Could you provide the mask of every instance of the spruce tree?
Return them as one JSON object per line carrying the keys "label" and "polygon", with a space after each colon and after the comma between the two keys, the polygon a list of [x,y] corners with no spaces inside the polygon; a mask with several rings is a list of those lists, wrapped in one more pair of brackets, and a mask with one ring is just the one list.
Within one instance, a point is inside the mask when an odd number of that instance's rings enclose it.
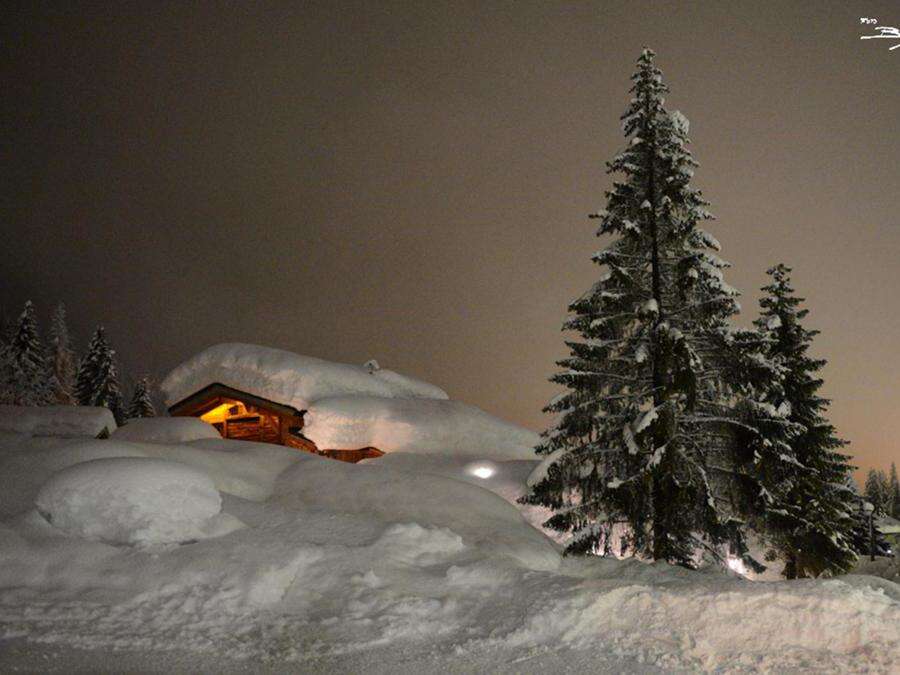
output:
{"label": "spruce tree", "polygon": [[156,417],[156,412],[151,397],[149,379],[143,376],[136,384],[129,404],[126,417],[130,419],[152,417]]}
{"label": "spruce tree", "polygon": [[10,338],[5,347],[5,355],[3,361],[4,371],[3,378],[7,396],[13,404],[26,406],[47,405],[51,400],[52,395],[44,348],[40,340],[36,315],[33,303],[29,300],[25,304]]}
{"label": "spruce tree", "polygon": [[864,489],[864,496],[874,506],[876,515],[886,515],[888,485],[887,478],[883,471],[870,469],[867,476]]}
{"label": "spruce tree", "polygon": [[568,553],[607,552],[615,529],[622,532],[621,547],[631,554],[693,567],[702,548],[720,558],[727,543],[738,556],[747,553],[743,535],[747,514],[766,508],[767,478],[754,466],[759,455],[738,453],[738,435],[742,429],[759,439],[755,424],[760,420],[785,428],[779,414],[754,396],[769,389],[778,372],[760,354],[756,333],[731,329],[727,320],[738,311],[737,292],[724,282],[722,270],[729,265],[716,255],[720,244],[698,224],[711,218],[701,193],[690,185],[696,163],[687,148],[687,118],[664,109],[666,86],[649,50],[643,50],[633,77],[633,97],[622,119],[628,146],[608,164],[608,172],[625,176],[606,192],[606,208],[591,216],[601,221],[597,234],[613,240],[592,259],[606,270],[592,288],[572,303],[564,329],[580,336],[567,342],[571,355],[557,363],[563,369],[550,379],[568,389],[544,409],[558,418],[536,451],[545,457],[541,476],[523,502],[543,505],[557,511],[545,526],[573,534]]}
{"label": "spruce tree", "polygon": [[51,341],[51,350],[50,361],[53,401],[58,404],[72,405],[76,403],[74,392],[76,368],[76,361],[74,352],[71,347],[71,340],[66,321],[66,312],[63,304],[59,303],[51,319],[50,333]]}
{"label": "spruce tree", "polygon": [[787,418],[799,431],[788,440],[794,461],[781,465],[787,468],[785,508],[770,515],[768,524],[777,523],[770,533],[776,549],[786,561],[785,574],[788,578],[817,576],[823,572],[841,573],[849,571],[856,559],[851,540],[852,521],[849,513],[855,505],[843,487],[853,468],[848,462],[849,457],[838,451],[847,444],[835,435],[835,429],[824,416],[830,402],[817,394],[824,381],[816,375],[827,361],[813,358],[807,353],[818,331],[806,329],[801,325],[809,310],[799,308],[804,299],[795,296],[790,279],[790,267],[780,264],[766,271],[772,281],[762,289],[764,294],[760,301],[761,313],[755,324],[766,342],[769,358],[780,367],[782,375],[777,389],[769,393],[769,403],[788,411]]}
{"label": "spruce tree", "polygon": [[104,330],[101,325],[96,330],[79,365],[74,392],[79,405],[90,406],[104,406],[110,409],[119,425],[125,422],[122,397],[119,386],[117,369],[115,361],[115,353],[110,347],[106,339]]}
{"label": "spruce tree", "polygon": [[[857,484],[849,475],[844,485],[845,492],[849,495],[848,502],[850,504],[849,515],[852,521],[851,538],[851,545],[858,556],[869,556],[873,547],[870,535],[870,528],[869,517],[865,512],[863,506],[865,502],[869,501],[864,494],[860,494]],[[874,536],[874,548],[876,555],[887,555],[890,547],[884,536],[878,529],[874,528],[871,532]]]}

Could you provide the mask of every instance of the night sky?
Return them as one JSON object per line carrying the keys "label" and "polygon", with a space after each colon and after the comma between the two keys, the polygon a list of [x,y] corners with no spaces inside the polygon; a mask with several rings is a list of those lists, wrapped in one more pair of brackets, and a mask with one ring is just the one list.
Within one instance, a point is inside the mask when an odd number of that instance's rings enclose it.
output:
{"label": "night sky", "polygon": [[65,301],[81,349],[96,323],[104,323],[128,374],[161,376],[186,357],[212,343],[244,340],[354,364],[375,357],[382,365],[435,382],[457,398],[539,431],[550,422],[540,410],[557,389],[546,380],[565,351],[560,327],[567,303],[586,289],[600,272],[588,259],[601,244],[585,214],[603,206],[604,164],[624,145],[618,118],[628,102],[629,77],[643,45],[653,47],[671,90],[667,105],[691,118],[692,150],[702,165],[695,176],[719,220],[708,224],[734,266],[725,279],[744,292],[742,324],[754,319],[765,269],[780,260],[794,267],[794,286],[808,298],[808,327],[822,329],[814,354],[828,359],[824,392],[834,400],[831,417],[863,470],[900,460],[897,436],[900,255],[900,53],[886,40],[861,41],[860,15],[900,27],[900,4],[893,2],[627,2],[196,3],[34,3],[4,11],[2,26],[2,230],[0,305],[8,317],[29,297],[37,303],[44,323],[57,300]]}

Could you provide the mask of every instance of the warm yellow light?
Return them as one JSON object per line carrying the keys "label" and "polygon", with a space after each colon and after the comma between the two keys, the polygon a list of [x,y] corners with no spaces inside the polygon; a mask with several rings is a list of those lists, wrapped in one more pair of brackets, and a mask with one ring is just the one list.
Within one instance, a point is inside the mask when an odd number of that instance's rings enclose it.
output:
{"label": "warm yellow light", "polygon": [[233,401],[223,403],[200,416],[200,419],[211,424],[222,422],[226,419],[231,416],[229,410],[237,405],[238,409],[238,414],[242,414],[244,412],[244,406],[239,402]]}

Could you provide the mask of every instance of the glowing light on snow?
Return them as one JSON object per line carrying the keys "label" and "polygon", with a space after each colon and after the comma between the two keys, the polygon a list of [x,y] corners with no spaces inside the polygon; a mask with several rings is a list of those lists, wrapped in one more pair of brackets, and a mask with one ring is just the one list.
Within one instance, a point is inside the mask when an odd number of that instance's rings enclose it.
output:
{"label": "glowing light on snow", "polygon": [[732,557],[728,557],[727,562],[727,566],[733,571],[741,575],[746,576],[749,571],[743,562],[740,558]]}
{"label": "glowing light on snow", "polygon": [[487,479],[493,476],[496,472],[496,468],[493,464],[486,462],[480,462],[467,465],[465,469],[466,472],[481,479]]}

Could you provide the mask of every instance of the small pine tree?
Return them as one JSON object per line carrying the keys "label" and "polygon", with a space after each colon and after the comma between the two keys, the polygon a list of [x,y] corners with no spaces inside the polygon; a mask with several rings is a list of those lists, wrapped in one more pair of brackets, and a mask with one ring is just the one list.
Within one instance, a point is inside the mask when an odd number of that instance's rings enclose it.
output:
{"label": "small pine tree", "polygon": [[44,348],[40,340],[36,314],[33,303],[29,300],[25,305],[12,334],[4,349],[3,367],[4,371],[3,376],[5,395],[9,402],[17,405],[30,406],[47,405],[51,400],[52,395]]}
{"label": "small pine tree", "polygon": [[143,377],[136,383],[127,411],[127,419],[154,417],[156,416],[156,411],[151,396],[151,389],[148,377]]}
{"label": "small pine tree", "polygon": [[76,404],[74,392],[76,369],[76,360],[74,352],[71,347],[71,340],[66,321],[66,312],[63,304],[59,303],[51,319],[50,333],[51,339],[51,353],[50,357],[51,375],[54,403],[68,405]]}
{"label": "small pine tree", "polygon": [[[874,547],[875,555],[887,555],[890,547],[882,533],[876,528],[870,531],[870,520],[863,507],[864,503],[870,500],[860,493],[855,481],[849,475],[844,485],[845,492],[848,496],[848,503],[851,507],[848,514],[852,522],[851,535],[851,545],[858,556],[868,556]],[[870,535],[874,535],[874,543]]]}
{"label": "small pine tree", "polygon": [[762,289],[765,293],[760,301],[761,313],[755,324],[768,345],[768,356],[783,370],[778,389],[769,394],[769,403],[786,409],[788,419],[799,431],[787,440],[791,448],[790,461],[782,464],[785,490],[784,506],[773,514],[768,523],[776,522],[773,540],[777,551],[786,559],[785,576],[793,578],[848,572],[856,558],[851,541],[852,523],[848,514],[852,506],[843,487],[852,469],[848,456],[837,452],[847,443],[835,436],[835,431],[824,416],[829,402],[817,393],[824,382],[815,375],[827,362],[811,358],[807,352],[818,331],[804,329],[801,323],[809,311],[797,308],[804,300],[795,296],[790,281],[790,268],[780,264],[766,271],[773,281]]}
{"label": "small pine tree", "polygon": [[123,402],[118,380],[118,375],[115,359],[115,353],[110,347],[106,339],[104,330],[101,325],[96,330],[79,365],[74,392],[79,405],[90,406],[104,406],[110,409],[119,425],[124,423]]}

